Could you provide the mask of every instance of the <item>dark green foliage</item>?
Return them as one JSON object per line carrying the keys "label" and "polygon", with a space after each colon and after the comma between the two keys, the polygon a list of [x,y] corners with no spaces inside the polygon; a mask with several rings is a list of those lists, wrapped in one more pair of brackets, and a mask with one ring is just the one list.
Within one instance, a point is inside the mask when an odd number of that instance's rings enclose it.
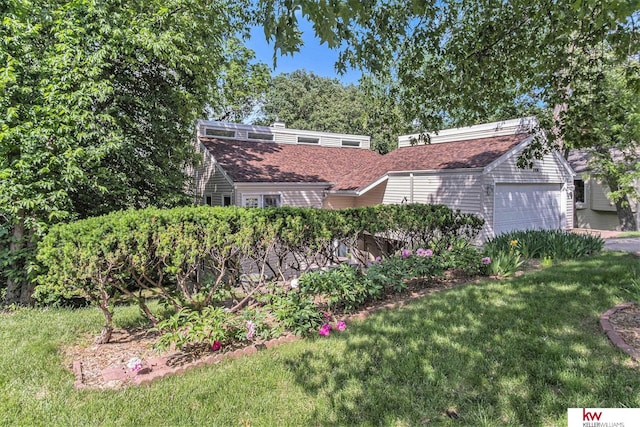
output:
{"label": "dark green foliage", "polygon": [[[145,302],[151,294],[178,311],[186,308],[201,311],[216,301],[221,293],[240,292],[246,297],[234,310],[240,309],[256,293],[264,291],[266,284],[306,272],[311,266],[324,267],[338,262],[333,241],[343,242],[351,249],[352,257],[363,267],[369,262],[368,254],[357,249],[358,238],[365,233],[386,238],[380,246],[385,256],[395,251],[403,239],[413,246],[425,241],[437,241],[439,246],[448,247],[461,239],[470,239],[477,236],[483,221],[475,216],[453,211],[445,206],[397,205],[339,211],[297,208],[259,209],[191,207],[166,210],[152,209],[123,211],[53,227],[39,246],[38,258],[42,267],[37,295],[44,299],[51,299],[56,293],[63,297],[81,295],[100,307],[110,323],[112,296],[117,292],[126,299],[137,303],[147,318],[154,324],[159,320]],[[341,303],[354,307],[362,300],[364,289],[342,293],[352,300]]]}
{"label": "dark green foliage", "polygon": [[495,253],[499,251],[507,252],[515,248],[521,254],[524,259],[537,259],[550,258],[555,260],[574,259],[599,253],[604,248],[604,241],[599,237],[591,235],[573,233],[555,230],[528,230],[505,233],[487,242],[484,248],[487,253]]}
{"label": "dark green foliage", "polygon": [[328,311],[340,310],[351,311],[359,307],[369,298],[374,299],[381,295],[381,288],[373,286],[367,286],[367,282],[364,275],[360,269],[344,264],[342,264],[336,268],[325,271],[316,271],[307,273],[302,275],[299,280],[300,291],[304,294],[318,296],[322,298],[326,303]]}
{"label": "dark green foliage", "polygon": [[280,286],[276,286],[272,290],[266,297],[267,308],[272,312],[274,317],[288,330],[298,335],[305,335],[316,330],[324,321],[321,311],[314,301],[314,296],[305,294],[299,290],[288,290]]}

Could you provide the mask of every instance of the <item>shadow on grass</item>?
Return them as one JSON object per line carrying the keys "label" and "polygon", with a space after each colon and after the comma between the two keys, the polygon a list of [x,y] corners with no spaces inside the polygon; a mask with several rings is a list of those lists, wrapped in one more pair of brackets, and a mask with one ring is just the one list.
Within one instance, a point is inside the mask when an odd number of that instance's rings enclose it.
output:
{"label": "shadow on grass", "polygon": [[472,425],[514,424],[519,425],[554,424],[565,416],[568,407],[640,407],[640,380],[635,369],[620,363],[627,358],[611,346],[598,327],[598,315],[620,301],[631,266],[638,262],[630,257],[610,254],[583,261],[570,262],[510,280],[468,286],[436,294],[402,308],[378,313],[363,322],[354,324],[343,335],[332,334],[321,351],[306,351],[298,358],[286,361],[297,382],[310,396],[321,396],[329,407],[316,409],[315,418],[320,425],[371,424],[414,424],[462,423]]}

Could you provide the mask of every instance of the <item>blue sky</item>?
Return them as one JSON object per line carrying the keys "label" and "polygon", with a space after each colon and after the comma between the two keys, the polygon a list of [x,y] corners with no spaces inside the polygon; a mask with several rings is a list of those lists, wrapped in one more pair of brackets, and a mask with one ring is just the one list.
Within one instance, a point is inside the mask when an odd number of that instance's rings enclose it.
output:
{"label": "blue sky", "polygon": [[311,71],[320,76],[333,78],[337,78],[346,84],[351,83],[357,83],[361,73],[355,70],[348,71],[345,75],[340,76],[335,70],[334,65],[338,57],[338,51],[329,49],[326,44],[321,45],[319,39],[315,38],[315,34],[311,25],[307,20],[300,19],[300,29],[303,33],[303,38],[304,44],[295,55],[279,56],[277,60],[277,68],[273,71],[273,43],[267,44],[262,27],[254,27],[251,32],[251,39],[246,41],[246,46],[254,50],[258,61],[266,63],[271,69],[273,76],[282,73],[289,73],[298,69],[303,69]]}

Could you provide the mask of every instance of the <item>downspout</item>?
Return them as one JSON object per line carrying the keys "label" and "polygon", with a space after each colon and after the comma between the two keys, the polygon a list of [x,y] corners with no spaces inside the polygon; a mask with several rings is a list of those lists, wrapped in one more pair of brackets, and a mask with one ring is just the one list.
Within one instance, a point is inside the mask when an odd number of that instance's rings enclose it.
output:
{"label": "downspout", "polygon": [[410,196],[409,203],[413,204],[414,202],[414,174],[412,173],[410,173]]}

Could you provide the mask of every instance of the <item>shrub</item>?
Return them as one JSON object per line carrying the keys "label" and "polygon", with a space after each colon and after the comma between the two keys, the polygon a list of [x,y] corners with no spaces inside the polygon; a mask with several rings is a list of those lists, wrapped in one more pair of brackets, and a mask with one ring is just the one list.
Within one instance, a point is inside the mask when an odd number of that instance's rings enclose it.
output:
{"label": "shrub", "polygon": [[511,240],[509,243],[509,248],[505,250],[501,248],[490,248],[485,251],[485,255],[490,261],[486,266],[486,273],[490,275],[504,277],[510,276],[518,270],[524,262],[518,248],[519,241],[515,240]]}

